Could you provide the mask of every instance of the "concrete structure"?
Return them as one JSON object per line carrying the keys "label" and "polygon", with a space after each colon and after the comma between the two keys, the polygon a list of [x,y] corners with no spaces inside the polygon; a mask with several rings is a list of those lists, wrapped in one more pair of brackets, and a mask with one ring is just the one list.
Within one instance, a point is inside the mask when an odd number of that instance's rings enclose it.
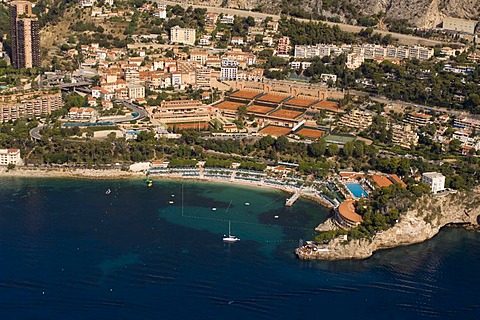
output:
{"label": "concrete structure", "polygon": [[473,34],[475,33],[475,29],[479,21],[463,19],[449,17],[445,17],[443,21],[443,26],[442,26],[444,30],[459,32],[464,33]]}
{"label": "concrete structure", "polygon": [[420,127],[422,127],[430,123],[430,120],[431,116],[429,116],[429,115],[417,112],[410,112],[412,113],[408,113],[406,118],[405,121],[407,123]]}
{"label": "concrete structure", "polygon": [[152,119],[155,119],[167,124],[180,123],[185,123],[206,122],[210,121],[215,114],[214,108],[204,105],[201,101],[195,100],[176,100],[172,101],[163,101],[159,107],[147,107],[147,112]]}
{"label": "concrete structure", "polygon": [[159,6],[158,4],[158,9],[154,12],[154,16],[159,18],[162,19],[166,19],[167,17],[167,9],[165,4],[160,4]]}
{"label": "concrete structure", "polygon": [[236,67],[231,67],[223,66],[221,67],[220,78],[222,80],[237,80],[237,76],[238,68]]}
{"label": "concrete structure", "polygon": [[354,206],[355,200],[344,200],[334,211],[334,221],[340,228],[345,229],[349,229],[358,226],[363,220],[361,216],[355,212],[355,208]]}
{"label": "concrete structure", "polygon": [[291,48],[290,42],[290,38],[288,37],[283,37],[278,40],[276,54],[280,56],[288,56],[290,52]]}
{"label": "concrete structure", "polygon": [[93,120],[96,115],[98,114],[95,109],[91,108],[81,108],[71,107],[68,113],[68,118],[72,120]]}
{"label": "concrete structure", "polygon": [[412,126],[410,125],[393,125],[392,128],[392,140],[393,144],[398,145],[404,148],[408,148],[410,149],[412,145],[414,146],[418,145],[418,136],[416,132],[412,130]]}
{"label": "concrete structure", "polygon": [[12,38],[12,63],[15,68],[25,68],[40,67],[41,65],[40,50],[40,44],[39,23],[36,17],[32,12],[32,4],[28,1],[12,1],[9,8],[10,12],[11,40]]}
{"label": "concrete structure", "polygon": [[473,129],[478,130],[480,130],[480,120],[466,117],[458,117],[454,119],[454,126],[462,129],[473,130]]}
{"label": "concrete structure", "polygon": [[132,164],[129,168],[131,170],[129,171],[137,172],[146,171],[150,169],[152,165],[150,162],[140,162]]}
{"label": "concrete structure", "polygon": [[346,67],[353,70],[356,69],[361,66],[361,65],[364,61],[364,55],[360,53],[349,53],[347,56],[347,58]]}
{"label": "concrete structure", "polygon": [[372,114],[370,112],[357,109],[353,109],[350,113],[344,115],[340,120],[340,125],[360,130],[364,130],[366,129],[372,124],[373,118]]}
{"label": "concrete structure", "polygon": [[140,85],[128,85],[127,87],[128,91],[128,95],[129,99],[133,100],[146,98],[145,97],[145,87]]}
{"label": "concrete structure", "polygon": [[445,176],[440,173],[434,172],[428,172],[422,174],[422,182],[429,184],[431,188],[431,192],[435,194],[445,189]]}
{"label": "concrete structure", "polygon": [[189,45],[194,45],[196,40],[196,30],[194,29],[186,28],[182,28],[178,26],[175,26],[171,28],[170,33],[170,41],[173,43],[177,43]]}
{"label": "concrete structure", "polygon": [[25,117],[29,117],[30,118],[49,114],[53,111],[57,110],[63,107],[63,102],[61,93],[47,93],[39,91],[33,91],[31,92],[0,96],[0,123],[5,121],[14,120]]}
{"label": "concrete structure", "polygon": [[12,149],[0,149],[0,166],[7,166],[8,164],[21,165],[23,164],[23,160],[21,159],[20,150],[11,148]]}

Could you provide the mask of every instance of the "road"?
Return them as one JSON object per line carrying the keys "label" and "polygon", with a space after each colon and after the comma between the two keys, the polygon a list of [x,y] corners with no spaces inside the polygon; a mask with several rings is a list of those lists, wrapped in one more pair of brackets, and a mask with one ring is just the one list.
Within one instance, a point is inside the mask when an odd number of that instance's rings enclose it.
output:
{"label": "road", "polygon": [[386,104],[394,104],[399,105],[403,108],[408,108],[408,107],[412,108],[417,111],[423,112],[430,111],[435,111],[439,113],[443,113],[452,116],[472,116],[467,112],[462,110],[458,110],[439,107],[433,106],[426,106],[418,104],[403,101],[399,100],[391,100],[386,97],[382,96],[376,96],[378,95],[373,96],[366,92],[355,90],[348,90],[348,94],[359,96],[369,96],[370,100],[381,103]]}
{"label": "road", "polygon": [[40,131],[47,126],[43,124],[39,124],[38,126],[34,128],[29,131],[30,136],[35,140],[41,140],[42,136],[41,137]]}
{"label": "road", "polygon": [[[215,7],[203,5],[199,5],[180,3],[173,1],[153,0],[156,2],[173,6],[177,4],[185,8],[191,7],[196,8],[204,8],[211,12],[220,13],[245,17],[251,16],[255,18],[262,18],[271,17],[276,20],[280,19],[280,15],[268,14],[236,9]],[[390,34],[393,38],[398,40],[399,44],[408,45],[418,44],[425,46],[433,46],[444,43],[444,42],[424,38],[385,31],[384,30],[374,29],[377,32],[383,35]],[[318,21],[326,24],[330,26],[337,26],[342,30],[348,32],[357,33],[366,28],[364,27],[351,25],[347,24],[324,21]],[[308,22],[311,20],[293,17],[291,17],[299,21]]]}

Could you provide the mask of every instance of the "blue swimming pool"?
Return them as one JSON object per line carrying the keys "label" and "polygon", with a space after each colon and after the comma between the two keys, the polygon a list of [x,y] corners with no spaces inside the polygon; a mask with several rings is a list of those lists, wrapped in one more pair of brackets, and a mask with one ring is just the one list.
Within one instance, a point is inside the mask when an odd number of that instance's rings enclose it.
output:
{"label": "blue swimming pool", "polygon": [[346,184],[346,186],[351,192],[354,196],[358,198],[363,197],[368,197],[368,195],[367,193],[360,184],[354,183],[348,183],[350,184]]}

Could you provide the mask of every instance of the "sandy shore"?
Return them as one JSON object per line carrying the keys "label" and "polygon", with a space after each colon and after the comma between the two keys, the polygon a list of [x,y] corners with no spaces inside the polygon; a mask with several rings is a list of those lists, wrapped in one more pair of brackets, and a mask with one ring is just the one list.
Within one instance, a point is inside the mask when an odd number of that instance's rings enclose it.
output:
{"label": "sandy shore", "polygon": [[[146,178],[145,173],[139,172],[124,171],[117,169],[101,169],[97,170],[93,169],[52,168],[34,168],[18,167],[13,170],[8,170],[5,168],[0,168],[0,178],[5,177],[38,178],[70,178],[81,179],[104,180],[133,179]],[[241,180],[233,180],[217,179],[209,177],[200,178],[198,177],[185,177],[175,174],[169,175],[152,175],[148,177],[157,180],[186,180],[212,183],[231,184],[253,188],[274,189],[279,190],[286,193],[286,199],[290,193],[292,195],[296,189],[286,186],[259,184]],[[324,207],[330,208],[331,206],[327,201],[317,196],[301,193],[301,197],[315,202]]]}

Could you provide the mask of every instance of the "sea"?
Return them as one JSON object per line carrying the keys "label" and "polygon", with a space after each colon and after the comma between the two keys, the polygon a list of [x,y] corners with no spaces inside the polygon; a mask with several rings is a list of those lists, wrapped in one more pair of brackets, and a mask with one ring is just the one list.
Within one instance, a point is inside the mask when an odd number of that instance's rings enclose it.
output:
{"label": "sea", "polygon": [[[261,188],[202,182],[156,180],[150,188],[141,180],[104,181],[36,178],[0,178],[0,319],[331,319],[480,319],[480,234],[458,228],[445,228],[434,238],[424,243],[382,251],[365,260],[331,261],[301,261],[293,254],[300,241],[312,239],[314,227],[328,216],[329,212],[315,203],[300,199],[290,208],[283,206],[288,195],[280,191]],[[232,234],[242,239],[239,243],[224,244],[222,238],[227,232],[230,221]]]}

